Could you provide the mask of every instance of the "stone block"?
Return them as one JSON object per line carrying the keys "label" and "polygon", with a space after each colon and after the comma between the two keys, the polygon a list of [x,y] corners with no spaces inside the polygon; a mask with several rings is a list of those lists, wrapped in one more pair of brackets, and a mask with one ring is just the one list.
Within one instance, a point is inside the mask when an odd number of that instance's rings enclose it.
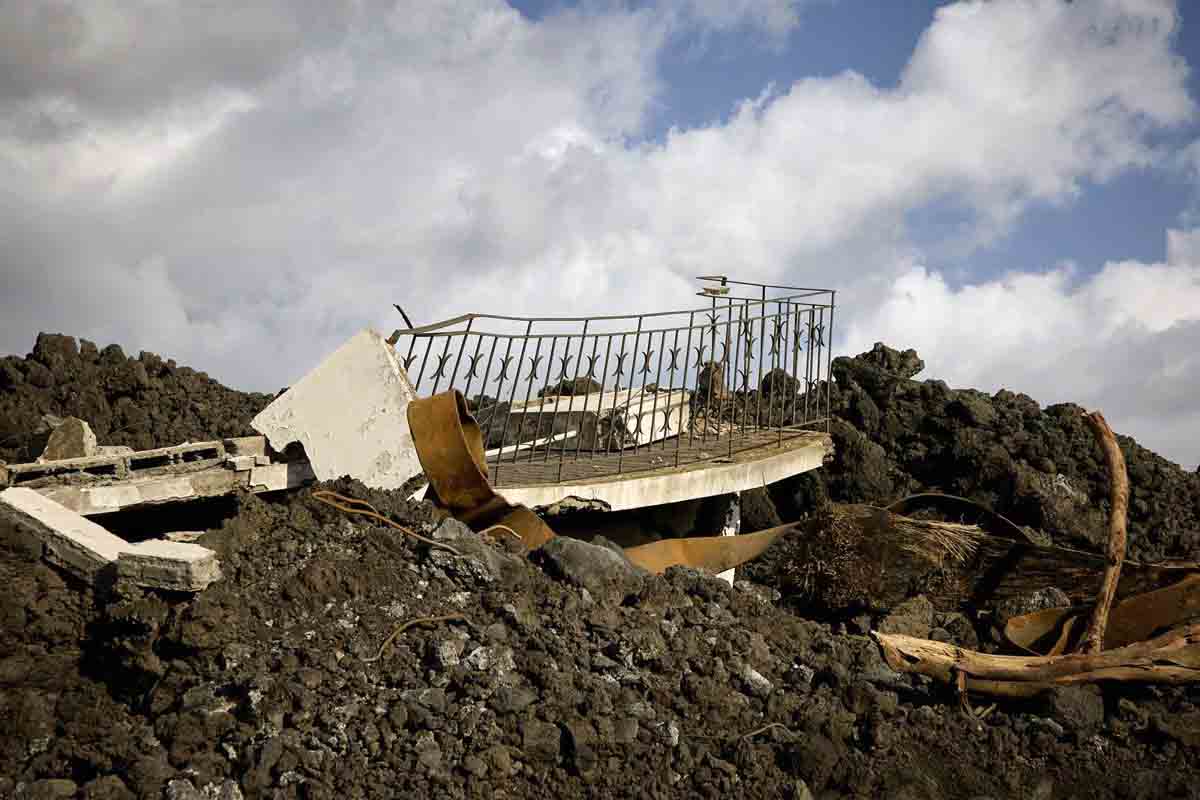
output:
{"label": "stone block", "polygon": [[119,555],[117,570],[120,577],[134,582],[141,586],[180,591],[200,591],[221,577],[218,559],[213,551],[193,543],[165,540],[152,540],[130,545]]}
{"label": "stone block", "polygon": [[67,459],[86,458],[97,455],[97,438],[88,423],[76,417],[68,417],[52,430],[39,461],[55,461]]}
{"label": "stone block", "polygon": [[236,471],[244,471],[252,469],[256,464],[256,457],[252,455],[239,455],[237,456],[227,456],[226,462]]}
{"label": "stone block", "polygon": [[370,488],[395,489],[422,471],[407,419],[407,405],[417,396],[393,349],[379,332],[368,329],[355,335],[257,415],[251,422],[253,428],[266,436],[271,446],[280,453],[293,441],[301,444],[317,480],[330,480],[345,476],[355,477]]}

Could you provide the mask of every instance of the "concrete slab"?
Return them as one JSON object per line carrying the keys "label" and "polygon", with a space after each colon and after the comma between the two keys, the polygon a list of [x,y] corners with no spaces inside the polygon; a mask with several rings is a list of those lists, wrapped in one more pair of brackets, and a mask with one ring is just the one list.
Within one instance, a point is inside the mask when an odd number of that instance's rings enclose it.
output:
{"label": "concrete slab", "polygon": [[533,507],[547,506],[571,496],[605,502],[613,511],[655,506],[724,494],[732,494],[772,483],[822,466],[826,457],[833,453],[833,445],[828,433],[809,432],[783,441],[781,445],[773,445],[735,452],[731,458],[716,458],[673,467],[642,471],[595,480],[576,480],[536,485],[505,484],[496,490],[510,502]]}
{"label": "concrete slab", "polygon": [[182,591],[200,591],[220,577],[219,561],[213,551],[192,543],[158,540],[132,544],[79,514],[34,490],[22,487],[11,487],[0,492],[0,513],[18,526],[23,535],[30,536],[40,544],[42,557],[88,582],[116,576],[124,577],[142,586]]}
{"label": "concrete slab", "polygon": [[95,523],[31,489],[13,486],[0,492],[0,512],[17,524],[28,529],[41,541],[44,548],[43,555],[49,561],[90,582],[106,571],[128,545],[124,540]]}
{"label": "concrete slab", "polygon": [[258,492],[277,491],[297,487],[316,480],[316,476],[309,463],[302,462],[295,463],[284,463],[253,467],[250,472],[248,487],[251,491]]}
{"label": "concrete slab", "polygon": [[250,470],[234,470],[223,464],[177,475],[170,474],[101,484],[70,485],[61,484],[38,487],[36,491],[84,517],[112,513],[125,509],[222,496],[243,489],[257,493],[298,488],[314,481],[315,477],[305,463],[253,466]]}
{"label": "concrete slab", "polygon": [[213,551],[193,543],[165,540],[152,540],[126,546],[117,559],[117,570],[120,577],[142,586],[179,591],[199,592],[221,577],[218,559]]}
{"label": "concrete slab", "polygon": [[183,470],[195,470],[221,463],[227,455],[222,441],[208,441],[134,452],[127,447],[103,448],[104,452],[88,457],[8,465],[6,482],[35,489],[56,483],[119,480]]}
{"label": "concrete slab", "polygon": [[569,396],[552,396],[512,405],[510,416],[536,415],[547,417],[554,415],[569,420],[571,425],[588,430],[595,430],[595,420],[603,420],[607,424],[623,424],[627,434],[623,439],[628,446],[643,445],[676,435],[680,430],[686,430],[690,420],[690,392],[683,390],[648,392],[639,388]]}
{"label": "concrete slab", "polygon": [[331,480],[348,474],[372,488],[394,489],[422,471],[408,424],[407,405],[416,395],[393,350],[379,332],[369,329],[358,333],[292,386],[252,420],[252,427],[266,436],[271,446],[281,453],[292,441],[301,443],[315,476],[320,480]]}
{"label": "concrete slab", "polygon": [[234,456],[227,456],[226,462],[230,467],[236,471],[244,471],[249,470],[255,466],[256,462],[256,456],[252,455],[248,455]]}

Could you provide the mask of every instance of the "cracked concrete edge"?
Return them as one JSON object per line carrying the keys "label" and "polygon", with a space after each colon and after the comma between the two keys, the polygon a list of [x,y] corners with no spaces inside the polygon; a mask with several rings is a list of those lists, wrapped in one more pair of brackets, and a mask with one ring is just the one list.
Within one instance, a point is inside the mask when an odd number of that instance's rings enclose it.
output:
{"label": "cracked concrete edge", "polygon": [[220,577],[219,563],[214,552],[197,544],[156,540],[142,543],[129,543],[83,516],[32,489],[13,487],[0,491],[0,513],[11,521],[19,536],[28,539],[30,534],[39,543],[41,557],[92,584],[118,576],[125,577],[142,586],[183,591],[199,591]]}

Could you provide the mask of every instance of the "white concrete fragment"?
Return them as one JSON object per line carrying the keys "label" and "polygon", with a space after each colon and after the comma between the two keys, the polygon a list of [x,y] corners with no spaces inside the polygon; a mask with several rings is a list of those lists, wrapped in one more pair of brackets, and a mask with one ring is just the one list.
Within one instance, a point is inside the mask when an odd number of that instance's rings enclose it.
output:
{"label": "white concrete fragment", "polygon": [[200,591],[221,577],[219,563],[213,551],[193,543],[163,540],[151,540],[125,546],[118,559],[118,573],[121,578],[130,580],[142,586],[181,591]]}
{"label": "white concrete fragment", "polygon": [[179,541],[156,540],[131,544],[93,522],[32,489],[13,487],[0,492],[0,512],[41,543],[43,557],[88,581],[95,581],[103,573],[112,571],[143,586],[184,591],[199,591],[220,578],[219,564],[213,551],[195,544]]}
{"label": "white concrete fragment", "polygon": [[250,455],[243,455],[239,456],[227,456],[227,463],[236,471],[244,471],[249,470],[255,466],[256,462],[256,456]]}
{"label": "white concrete fragment", "polygon": [[681,431],[686,431],[690,422],[690,392],[683,390],[649,392],[642,389],[626,389],[617,391],[599,392],[569,396],[551,396],[513,405],[510,413],[515,416],[527,414],[550,415],[594,415],[603,419],[617,418],[623,422],[627,435],[624,440],[629,445],[643,445],[677,435]]}
{"label": "white concrete fragment", "polygon": [[163,534],[163,538],[169,541],[194,543],[200,538],[205,535],[206,531],[174,531]]}
{"label": "white concrete fragment", "polygon": [[[727,496],[724,518],[720,535],[725,536],[735,536],[740,534],[741,526],[740,493],[735,492]],[[735,581],[736,568],[732,568],[718,574],[718,577],[724,579],[732,586]]]}
{"label": "white concrete fragment", "polygon": [[250,474],[248,487],[250,491],[257,492],[275,491],[297,487],[313,481],[315,476],[310,465],[304,462],[271,464],[266,466],[255,466],[250,470]]}
{"label": "white concrete fragment", "polygon": [[0,512],[15,522],[31,530],[43,543],[45,558],[86,580],[93,580],[114,561],[127,546],[125,541],[96,524],[33,490],[21,487],[13,487],[0,492]]}
{"label": "white concrete fragment", "polygon": [[[422,471],[407,420],[407,404],[417,397],[392,348],[379,332],[368,329],[357,334],[286,391],[251,421],[252,427],[266,436],[274,450],[281,452],[292,442],[300,442],[318,480],[331,480],[348,474],[372,488],[394,489]],[[250,480],[254,484],[260,468],[256,468]]]}
{"label": "white concrete fragment", "polygon": [[256,466],[266,466],[272,463],[270,457],[266,455],[255,455],[254,458]]}

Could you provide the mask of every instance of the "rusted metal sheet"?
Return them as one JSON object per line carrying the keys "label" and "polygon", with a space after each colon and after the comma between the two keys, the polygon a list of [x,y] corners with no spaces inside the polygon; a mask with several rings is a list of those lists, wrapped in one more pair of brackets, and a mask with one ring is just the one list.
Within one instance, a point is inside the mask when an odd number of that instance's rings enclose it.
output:
{"label": "rusted metal sheet", "polygon": [[[539,547],[557,535],[544,521],[526,507],[508,503],[488,482],[482,434],[462,395],[455,390],[412,401],[408,409],[408,416],[419,459],[430,484],[425,497],[479,533],[504,527],[515,533],[529,550]],[[759,555],[777,539],[793,531],[796,526],[788,525],[753,534],[666,540],[624,550],[631,563],[658,574],[673,565],[685,565],[720,572],[737,566]]]}

